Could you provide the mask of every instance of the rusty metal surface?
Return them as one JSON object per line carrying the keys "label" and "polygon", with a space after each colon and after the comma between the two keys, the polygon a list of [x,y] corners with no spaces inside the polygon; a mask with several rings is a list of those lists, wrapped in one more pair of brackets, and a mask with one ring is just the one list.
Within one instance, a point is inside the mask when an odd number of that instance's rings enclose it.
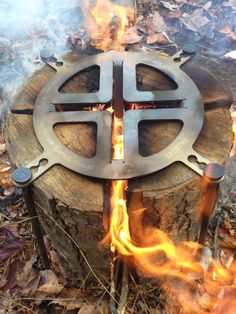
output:
{"label": "rusty metal surface", "polygon": [[[181,66],[195,54],[187,54],[180,51],[175,55],[165,60],[161,59],[156,54],[145,52],[109,52],[83,58],[72,64],[63,61],[63,65],[57,62],[48,62],[48,65],[56,69],[56,74],[47,84],[40,93],[36,101],[33,114],[33,123],[36,135],[45,152],[26,167],[37,169],[34,173],[31,182],[42,174],[55,164],[59,164],[78,173],[88,176],[107,179],[126,179],[146,175],[160,170],[177,161],[182,162],[199,174],[203,176],[203,170],[189,160],[189,156],[195,156],[198,163],[208,164],[210,162],[193,150],[193,146],[202,128],[204,120],[204,106],[198,89],[193,81],[181,70]],[[100,111],[69,111],[59,112],[55,111],[55,105],[60,104],[64,107],[73,105],[80,107],[84,105],[107,104],[111,103],[114,96],[113,90],[117,87],[113,83],[117,64],[123,67],[123,84],[117,86],[123,86],[123,94],[118,97],[120,102],[139,103],[165,102],[166,104],[178,100],[179,105],[156,109],[128,110],[123,113],[124,125],[124,161],[111,160],[112,138],[112,114],[106,110]],[[174,141],[161,151],[147,157],[142,157],[139,152],[138,124],[146,120],[175,120],[182,121],[183,126],[179,134]],[[73,152],[62,144],[54,132],[53,128],[57,123],[95,122],[97,126],[97,148],[96,155],[92,158],[85,158]],[[173,80],[178,86],[176,90],[160,91],[141,91],[137,89],[136,76],[136,67],[140,64],[147,65],[162,72]],[[85,93],[63,94],[58,91],[71,77],[92,66],[100,66],[100,76],[99,91],[95,93]]]}

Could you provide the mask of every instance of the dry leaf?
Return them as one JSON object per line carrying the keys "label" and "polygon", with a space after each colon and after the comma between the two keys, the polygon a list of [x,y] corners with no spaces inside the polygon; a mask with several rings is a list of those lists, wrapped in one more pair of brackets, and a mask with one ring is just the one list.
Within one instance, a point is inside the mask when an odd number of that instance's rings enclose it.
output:
{"label": "dry leaf", "polygon": [[23,263],[18,259],[12,259],[6,266],[4,269],[3,273],[1,275],[0,284],[0,288],[4,291],[10,290],[14,289],[17,285],[17,275],[22,271],[23,267]]}
{"label": "dry leaf", "polygon": [[98,313],[97,309],[97,305],[95,304],[83,304],[78,312],[78,314],[96,314]]}
{"label": "dry leaf", "polygon": [[168,1],[169,2],[165,1],[160,1],[160,2],[164,8],[165,8],[171,11],[174,11],[178,9],[178,6],[175,4],[171,3]]}
{"label": "dry leaf", "polygon": [[67,311],[71,311],[80,309],[83,305],[85,301],[79,300],[72,300],[70,299],[66,300],[62,300],[58,299],[50,303],[53,304],[57,304],[63,306]]}
{"label": "dry leaf", "polygon": [[35,263],[37,259],[36,255],[33,255],[30,260],[25,263],[24,267],[22,272],[17,275],[17,281],[19,286],[21,287],[25,286],[33,269],[32,268],[33,264]]}
{"label": "dry leaf", "polygon": [[51,295],[58,294],[63,290],[64,286],[57,281],[58,282],[54,281],[53,282],[49,282],[43,285],[39,288],[36,290],[39,292],[45,293],[47,295]]}
{"label": "dry leaf", "polygon": [[236,240],[235,236],[234,236],[230,234],[223,228],[219,228],[219,245],[222,247],[234,249],[236,249]]}
{"label": "dry leaf", "polygon": [[5,261],[10,258],[12,258],[18,255],[22,250],[24,245],[23,241],[18,234],[17,234],[11,230],[10,229],[10,225],[8,225],[8,228],[4,227],[0,228],[0,239],[1,243],[0,252],[0,260],[1,262]]}
{"label": "dry leaf", "polygon": [[132,27],[130,28],[126,31],[122,37],[121,42],[122,45],[131,44],[139,43],[141,41],[142,37],[143,36],[138,35],[137,32],[137,27]]}
{"label": "dry leaf", "polygon": [[10,187],[5,187],[4,190],[4,196],[8,197],[12,196],[15,191],[16,191],[16,187],[14,186],[8,186]]}
{"label": "dry leaf", "polygon": [[207,25],[210,24],[210,20],[205,16],[201,14],[203,14],[203,9],[197,9],[191,14],[186,14],[183,16],[181,18],[182,23],[184,24],[186,28],[194,32],[197,32],[201,34],[204,32],[204,27],[205,29]]}
{"label": "dry leaf", "polygon": [[201,28],[207,25],[210,21],[207,17],[203,15],[203,13],[202,9],[199,9],[195,10],[194,14],[191,15],[192,21],[197,27],[197,28]]}
{"label": "dry leaf", "polygon": [[22,291],[22,296],[30,298],[34,298],[34,303],[39,305],[40,304],[47,298],[53,297],[53,298],[63,290],[64,286],[60,284],[56,276],[53,272],[52,270],[37,271],[33,269],[28,279],[27,283],[24,287]]}
{"label": "dry leaf", "polygon": [[[164,17],[168,19],[177,19],[182,15],[182,11],[181,10],[177,10],[175,11],[171,11],[166,14],[165,13],[161,15]],[[170,29],[169,31],[169,26],[168,28],[169,32],[171,33]]]}
{"label": "dry leaf", "polygon": [[235,235],[235,232],[230,222],[225,219],[224,220],[224,225],[230,234],[233,236]]}
{"label": "dry leaf", "polygon": [[226,7],[230,7],[234,10],[236,10],[236,0],[230,0],[223,2],[223,5]]}
{"label": "dry leaf", "polygon": [[105,301],[101,301],[103,302],[87,304],[83,304],[79,311],[78,310],[78,314],[107,314],[109,313],[108,309],[108,305]]}
{"label": "dry leaf", "polygon": [[227,24],[218,31],[221,33],[226,34],[230,34],[232,31],[232,26],[228,24]]}
{"label": "dry leaf", "polygon": [[234,51],[229,52],[224,55],[224,58],[229,59],[236,59],[236,50],[232,50]]}
{"label": "dry leaf", "polygon": [[146,42],[147,44],[151,44],[158,43],[164,45],[170,43],[170,42],[166,34],[164,33],[154,33],[156,34],[152,34],[147,37],[147,41]]}
{"label": "dry leaf", "polygon": [[11,169],[8,163],[1,163],[0,166],[0,186],[5,187],[9,187],[14,185],[11,177]]}
{"label": "dry leaf", "polygon": [[36,272],[36,270],[33,270],[30,275],[27,283],[24,287],[22,291],[22,295],[25,297],[35,297],[37,290],[40,284],[41,278],[41,272]]}
{"label": "dry leaf", "polygon": [[228,220],[224,219],[223,224],[224,222],[224,226],[228,229],[232,229],[232,225],[231,224]]}
{"label": "dry leaf", "polygon": [[156,12],[154,13],[152,21],[155,26],[155,31],[158,32],[163,32],[167,31],[167,27],[163,18],[158,11],[154,11]]}
{"label": "dry leaf", "polygon": [[100,302],[98,306],[98,314],[108,314],[110,313],[109,308],[108,302],[104,300],[105,301]]}
{"label": "dry leaf", "polygon": [[207,11],[208,10],[210,9],[212,5],[212,1],[210,1],[206,3],[203,7],[203,9]]}
{"label": "dry leaf", "polygon": [[178,28],[174,26],[170,26],[169,28],[169,32],[172,36],[177,33],[179,32]]}
{"label": "dry leaf", "polygon": [[66,310],[73,310],[80,309],[82,305],[86,302],[87,298],[91,297],[91,293],[88,291],[84,291],[80,289],[70,288],[68,289],[64,289],[57,298],[52,301],[51,304],[57,304],[62,306],[66,308]]}
{"label": "dry leaf", "polygon": [[42,292],[44,294],[48,296],[56,294],[59,294],[64,288],[64,286],[63,285],[59,283],[58,279],[53,271],[49,270],[46,270],[41,272],[41,275],[43,278],[44,283],[46,280],[46,283],[45,283],[37,289],[38,292]]}
{"label": "dry leaf", "polygon": [[0,143],[0,156],[4,154],[6,152],[6,148],[5,143],[1,144],[3,143]]}
{"label": "dry leaf", "polygon": [[64,269],[61,263],[61,261],[57,253],[53,250],[49,250],[50,260],[51,258],[52,267],[55,271],[58,276],[59,274],[60,280],[64,285],[67,283],[67,277]]}
{"label": "dry leaf", "polygon": [[236,34],[233,30],[231,25],[227,24],[226,25],[218,31],[221,33],[226,34],[229,39],[233,41],[235,41],[236,39]]}
{"label": "dry leaf", "polygon": [[[160,33],[164,31],[166,31],[167,27],[165,26],[166,25],[161,23],[163,22],[164,24],[164,20],[162,16],[159,15],[160,21],[159,25],[158,22],[158,20],[155,24],[154,21],[149,18],[145,20],[141,23],[137,25],[137,28],[139,32],[146,34]],[[155,17],[155,14],[154,15]]]}

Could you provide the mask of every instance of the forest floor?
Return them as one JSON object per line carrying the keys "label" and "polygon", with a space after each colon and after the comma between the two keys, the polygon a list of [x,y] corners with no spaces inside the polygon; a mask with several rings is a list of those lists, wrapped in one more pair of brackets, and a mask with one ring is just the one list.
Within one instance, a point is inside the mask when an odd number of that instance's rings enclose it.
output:
{"label": "forest floor", "polygon": [[[4,117],[8,114],[11,103],[19,87],[33,71],[43,65],[39,57],[40,47],[55,44],[57,53],[66,53],[70,51],[80,51],[93,46],[94,42],[88,36],[84,22],[77,23],[82,14],[78,5],[67,6],[65,0],[65,7],[53,12],[57,15],[61,17],[56,23],[50,14],[40,16],[38,24],[22,30],[20,35],[16,33],[8,33],[5,29],[0,27],[0,111],[2,118],[0,134],[0,285],[0,314],[29,313],[107,313],[107,306],[104,296],[104,291],[98,290],[97,296],[82,287],[72,288],[67,287],[66,276],[56,252],[51,246],[49,239],[45,236],[46,245],[52,265],[52,270],[45,270],[39,257],[39,253],[32,233],[30,220],[20,190],[14,186],[11,177],[11,170],[10,163],[5,146],[3,126]],[[123,45],[129,49],[155,50],[170,54],[174,53],[186,43],[194,43],[198,48],[197,58],[201,60],[201,64],[211,72],[231,90],[236,100],[236,0],[223,1],[193,0],[188,1],[176,0],[171,1],[141,0],[137,3],[137,12],[136,23],[128,29],[123,40]],[[236,236],[236,151],[235,146],[227,164],[226,176],[217,209],[209,230],[209,236],[217,240],[217,246],[219,262],[228,268],[235,262]],[[159,287],[155,290],[143,291],[141,286],[137,286],[140,295],[133,302],[130,313],[159,313],[176,314],[165,312],[164,305],[165,301],[160,298],[154,307],[152,300],[157,298]],[[9,2],[2,1],[0,9],[14,11]],[[231,107],[232,118],[236,126],[236,102]],[[216,307],[210,313],[230,313]],[[235,295],[235,286],[226,293]],[[60,35],[56,36],[56,29],[60,29]],[[68,26],[68,16],[72,17]],[[145,298],[145,293],[149,299],[149,303]]]}

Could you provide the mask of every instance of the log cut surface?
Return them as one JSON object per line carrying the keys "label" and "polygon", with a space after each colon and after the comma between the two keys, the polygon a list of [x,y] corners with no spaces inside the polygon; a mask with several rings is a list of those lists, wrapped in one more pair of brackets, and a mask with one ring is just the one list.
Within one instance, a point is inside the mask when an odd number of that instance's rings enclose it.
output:
{"label": "log cut surface", "polygon": [[[109,249],[98,244],[104,237],[103,219],[104,197],[107,186],[105,181],[86,177],[75,173],[60,166],[55,166],[33,183],[35,202],[43,227],[60,255],[72,283],[82,280],[93,270],[105,282],[109,277],[110,254]],[[142,207],[146,208],[144,215],[143,223],[161,228],[170,234],[175,241],[186,240],[195,240],[197,233],[195,214],[198,204],[203,192],[198,175],[181,163],[176,163],[158,172],[144,177],[130,180],[129,189],[129,197],[130,211],[134,211]],[[231,94],[205,70],[196,65],[189,63],[183,66],[183,70],[191,77],[199,88],[206,108],[204,126],[199,137],[194,145],[195,150],[212,162],[225,163],[229,154],[232,144],[232,135],[230,117],[228,108],[231,103]],[[28,164],[41,153],[42,149],[34,133],[31,115],[11,114],[7,119],[5,128],[7,147],[12,163],[14,167]],[[177,136],[182,126],[175,122],[153,122],[141,124],[139,129],[140,141],[140,154],[146,156],[159,151],[170,143]],[[86,157],[93,157],[96,147],[96,128],[91,124],[70,124],[69,126],[57,125],[54,130],[63,144],[72,150]],[[34,73],[22,87],[17,94],[13,108],[21,109],[32,108],[39,93],[48,80],[54,76],[54,70],[46,66]],[[140,85],[140,89],[168,89],[172,83],[160,74],[144,67],[139,67],[138,72]],[[92,91],[97,89],[98,81],[93,71],[87,71],[74,78],[63,88],[64,92]],[[82,57],[71,53],[67,58],[72,61]]]}

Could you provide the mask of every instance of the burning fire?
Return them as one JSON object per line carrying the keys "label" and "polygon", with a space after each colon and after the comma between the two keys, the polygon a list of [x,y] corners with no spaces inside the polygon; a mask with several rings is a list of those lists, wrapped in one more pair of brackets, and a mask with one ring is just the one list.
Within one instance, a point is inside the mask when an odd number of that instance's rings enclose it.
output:
{"label": "burning fire", "polygon": [[[184,313],[190,314],[194,313],[199,314],[204,314],[209,313],[216,314],[225,313],[224,308],[228,306],[233,306],[231,310],[226,314],[232,314],[236,312],[236,304],[230,300],[230,294],[236,292],[236,264],[232,261],[228,264],[228,268],[224,268],[219,262],[212,258],[210,249],[204,248],[199,244],[192,242],[183,242],[177,245],[174,243],[166,233],[157,228],[143,227],[142,219],[145,209],[141,209],[128,213],[126,198],[126,192],[128,185],[128,181],[124,180],[112,181],[111,213],[109,231],[109,233],[104,240],[111,244],[111,250],[132,267],[136,269],[140,275],[153,280],[162,285],[166,291],[175,297]],[[113,133],[113,159],[124,159],[123,139],[123,127],[121,121],[114,116]]]}
{"label": "burning fire", "polygon": [[[112,210],[110,224],[109,235],[105,238],[110,241],[112,251],[138,271],[140,275],[150,278],[163,286],[166,290],[175,295],[182,309],[187,313],[196,313],[200,314],[211,313],[224,313],[217,310],[217,295],[225,294],[230,284],[234,293],[236,289],[234,278],[236,274],[236,266],[232,264],[230,269],[226,269],[222,266],[214,259],[205,257],[204,249],[198,244],[191,242],[184,242],[176,246],[168,235],[162,231],[156,228],[143,228],[142,220],[144,209],[128,214],[125,197],[125,195],[128,184],[126,180],[118,180],[112,182],[112,193],[111,204]],[[219,306],[222,307],[222,302]],[[208,298],[206,301],[206,294]],[[234,311],[229,313],[235,313]]]}
{"label": "burning fire", "polygon": [[123,50],[122,45],[122,39],[126,30],[129,25],[130,21],[133,21],[134,17],[134,9],[122,6],[115,4],[108,0],[97,0],[96,6],[92,9],[86,0],[83,5],[83,10],[87,19],[87,23],[91,39],[95,42],[96,47],[103,50],[111,49],[118,50]]}
{"label": "burning fire", "polygon": [[[236,292],[236,266],[233,261],[225,268],[218,262],[211,257],[210,251],[196,243],[190,242],[184,242],[176,245],[166,233],[157,228],[143,227],[142,219],[145,209],[141,209],[129,213],[127,208],[126,193],[129,181],[123,180],[112,181],[111,211],[110,218],[109,232],[104,241],[110,243],[112,252],[117,255],[134,268],[142,275],[150,278],[163,286],[170,294],[174,294],[182,309],[188,314],[225,313],[224,308],[228,306],[228,294]],[[112,4],[107,0],[100,0],[89,15],[90,32],[92,40],[98,43],[97,47],[105,50],[111,47],[116,50],[121,50],[122,37],[130,20],[130,11],[123,7]],[[124,160],[123,133],[123,123],[122,119],[117,118],[113,111],[113,122],[112,143],[113,149],[112,160]],[[232,309],[227,313],[232,314],[236,312],[236,304],[231,302]],[[85,3],[84,8],[88,14],[89,10]],[[134,104],[131,109],[136,109],[138,105]],[[114,29],[110,28],[114,23]]]}
{"label": "burning fire", "polygon": [[123,131],[123,120],[118,118],[114,115],[113,118],[113,131],[112,138],[113,156],[113,160],[124,160],[124,153],[123,138],[124,140]]}
{"label": "burning fire", "polygon": [[[226,269],[217,261],[212,258],[210,250],[194,242],[184,242],[176,245],[166,233],[157,228],[143,227],[142,219],[145,209],[141,209],[130,213],[128,213],[126,198],[126,192],[128,185],[128,181],[124,180],[112,181],[111,213],[109,231],[105,241],[109,241],[112,251],[132,267],[136,269],[140,275],[153,280],[162,285],[170,294],[174,295],[184,313],[191,314],[193,313],[202,314],[210,313],[215,314],[225,313],[222,309],[228,306],[233,306],[232,310],[226,313],[232,314],[236,312],[236,304],[230,300],[229,295],[236,292],[236,266],[232,261]],[[123,126],[122,119],[116,118],[113,111],[113,134],[112,138],[113,148],[113,160],[120,159],[124,159],[123,134]],[[172,314],[178,313],[177,311]]]}
{"label": "burning fire", "polygon": [[[111,250],[145,277],[150,278],[163,286],[170,294],[174,295],[180,306],[184,312],[190,314],[195,313],[200,314],[213,313],[215,314],[226,313],[221,310],[228,306],[233,306],[232,311],[226,312],[230,314],[236,313],[236,304],[232,304],[229,295],[236,292],[236,266],[233,262],[228,268],[224,268],[221,264],[212,258],[209,250],[196,243],[190,242],[183,242],[176,246],[166,233],[156,228],[143,228],[142,219],[145,209],[141,209],[132,213],[128,213],[126,202],[126,190],[129,183],[125,180],[118,180],[112,182],[111,214],[109,232],[105,240],[109,240],[111,245]],[[114,152],[113,159],[121,159],[124,157],[123,152],[123,146],[121,121],[115,118],[114,121],[113,142]]]}

